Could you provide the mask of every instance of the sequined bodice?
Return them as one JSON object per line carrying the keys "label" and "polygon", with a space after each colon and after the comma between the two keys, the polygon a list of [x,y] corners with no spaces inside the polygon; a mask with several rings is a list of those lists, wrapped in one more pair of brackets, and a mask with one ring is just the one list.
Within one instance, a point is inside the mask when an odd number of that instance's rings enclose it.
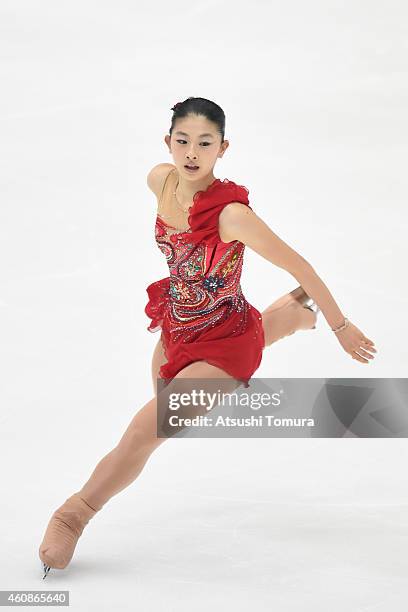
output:
{"label": "sequined bodice", "polygon": [[237,240],[227,243],[220,241],[213,246],[204,241],[197,243],[188,240],[192,229],[180,232],[157,216],[155,227],[155,237],[158,247],[165,257],[169,268],[169,308],[168,316],[175,339],[182,333],[184,342],[191,342],[199,331],[209,326],[214,326],[220,318],[227,317],[234,311],[245,313],[247,301],[243,298],[240,282],[245,244]]}

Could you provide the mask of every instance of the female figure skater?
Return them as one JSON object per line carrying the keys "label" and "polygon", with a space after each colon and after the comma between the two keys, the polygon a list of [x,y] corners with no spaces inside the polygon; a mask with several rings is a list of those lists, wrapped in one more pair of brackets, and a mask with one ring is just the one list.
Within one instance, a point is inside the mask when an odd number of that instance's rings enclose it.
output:
{"label": "female figure skater", "polygon": [[[174,105],[170,131],[165,140],[175,164],[159,164],[150,171],[146,182],[159,200],[154,234],[158,247],[166,257],[170,275],[147,286],[149,300],[144,311],[151,319],[148,331],[162,331],[154,351],[151,371],[155,396],[136,413],[119,442],[98,464],[88,480],[79,491],[70,496],[51,516],[39,550],[45,578],[50,568],[64,569],[71,560],[76,544],[86,525],[108,500],[133,482],[140,473],[151,454],[166,438],[157,436],[157,378],[162,378],[166,387],[174,378],[233,379],[248,386],[248,381],[259,366],[263,350],[277,340],[301,330],[315,329],[318,310],[322,312],[342,347],[352,358],[366,364],[376,351],[373,342],[343,315],[330,292],[309,262],[284,242],[253,212],[248,200],[248,190],[232,181],[215,178],[213,172],[216,161],[223,156],[229,144],[224,138],[225,114],[218,105],[208,99],[191,97]],[[300,284],[294,290],[278,299],[261,313],[246,300],[242,293],[240,279],[245,245],[291,274]]]}

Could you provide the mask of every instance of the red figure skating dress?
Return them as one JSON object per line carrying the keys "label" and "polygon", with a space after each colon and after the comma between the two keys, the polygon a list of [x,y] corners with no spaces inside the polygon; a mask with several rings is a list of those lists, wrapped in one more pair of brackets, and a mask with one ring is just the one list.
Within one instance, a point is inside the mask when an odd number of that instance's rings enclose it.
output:
{"label": "red figure skating dress", "polygon": [[[265,342],[261,313],[246,300],[241,290],[240,281],[245,244],[237,240],[226,243],[222,242],[218,232],[218,217],[224,206],[234,201],[249,205],[247,188],[228,180],[215,179],[206,189],[195,193],[188,218],[189,229],[181,231],[167,223],[157,214],[155,225],[155,237],[158,247],[166,258],[169,269],[169,275],[149,285],[146,289],[149,299],[144,311],[151,320],[147,330],[154,333],[161,329],[161,338],[167,363],[161,366],[159,373],[165,385],[183,368],[192,362],[204,360],[222,369],[248,387],[250,378],[260,365]],[[177,169],[172,169],[166,179],[165,186],[169,177]]]}

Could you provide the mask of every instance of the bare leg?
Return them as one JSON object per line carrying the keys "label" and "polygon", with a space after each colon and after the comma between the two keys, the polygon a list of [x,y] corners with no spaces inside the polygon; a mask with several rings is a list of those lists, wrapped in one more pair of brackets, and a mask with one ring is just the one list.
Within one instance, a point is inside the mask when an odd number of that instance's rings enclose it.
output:
{"label": "bare leg", "polygon": [[[101,507],[113,496],[133,482],[140,473],[152,452],[168,438],[157,438],[157,398],[155,397],[148,402],[136,413],[122,437],[117,446],[100,461],[89,479],[83,486],[80,492],[81,496],[93,507]],[[198,361],[187,366],[176,375],[175,379],[186,378],[208,378],[212,379],[221,378],[231,380],[231,388],[234,388],[235,380],[231,376],[221,369],[202,361]],[[167,388],[167,394],[171,389],[171,382]]]}
{"label": "bare leg", "polygon": [[113,496],[129,485],[139,475],[152,452],[167,439],[165,438],[158,438],[156,434],[157,414],[157,399],[153,398],[142,407],[133,418],[119,442],[96,466],[88,481],[82,487],[80,494],[91,506],[100,508]]}
{"label": "bare leg", "polygon": [[[168,438],[157,438],[157,398],[155,397],[146,403],[134,416],[116,447],[100,460],[90,477],[80,490],[65,501],[63,505],[55,511],[50,520],[39,550],[40,557],[45,566],[63,569],[71,559],[79,537],[82,533],[84,527],[95,514],[107,501],[134,481],[140,473],[153,451]],[[222,370],[202,361],[191,364],[178,373],[175,378],[230,378],[234,389],[235,380]],[[171,391],[171,382],[166,391]]]}
{"label": "bare leg", "polygon": [[165,438],[156,438],[156,409],[157,401],[155,397],[145,404],[133,419],[116,447],[100,460],[89,479],[81,489],[66,500],[52,515],[48,525],[39,549],[39,556],[44,565],[45,573],[48,567],[63,569],[70,562],[78,540],[85,526],[110,498],[131,483],[141,471],[151,453]]}

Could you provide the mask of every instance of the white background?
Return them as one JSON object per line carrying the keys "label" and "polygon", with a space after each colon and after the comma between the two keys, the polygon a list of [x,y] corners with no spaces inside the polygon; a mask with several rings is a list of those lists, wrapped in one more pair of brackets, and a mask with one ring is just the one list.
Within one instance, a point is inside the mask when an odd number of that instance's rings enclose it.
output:
{"label": "white background", "polygon": [[[408,603],[406,580],[407,493],[405,468],[408,455],[405,439],[169,440],[152,456],[138,480],[111,501],[87,527],[67,570],[53,570],[44,582],[37,550],[51,512],[86,481],[98,460],[116,444],[134,414],[152,397],[151,354],[159,336],[147,332],[146,285],[167,275],[166,262],[154,243],[155,198],[146,185],[147,172],[157,163],[173,161],[164,142],[175,103],[191,95],[209,98],[221,105],[227,116],[226,135],[231,145],[213,173],[248,187],[252,209],[283,239],[307,259],[327,285],[342,310],[376,345],[379,354],[366,366],[346,355],[321,314],[315,331],[300,332],[267,348],[255,377],[406,377],[407,373],[406,203],[407,189],[407,10],[404,1],[179,2],[3,1],[0,6],[0,201],[1,462],[3,475],[1,589],[70,589],[72,610],[217,610],[301,610],[403,611]],[[287,273],[246,249],[242,285],[246,298],[260,310],[299,284]]]}

